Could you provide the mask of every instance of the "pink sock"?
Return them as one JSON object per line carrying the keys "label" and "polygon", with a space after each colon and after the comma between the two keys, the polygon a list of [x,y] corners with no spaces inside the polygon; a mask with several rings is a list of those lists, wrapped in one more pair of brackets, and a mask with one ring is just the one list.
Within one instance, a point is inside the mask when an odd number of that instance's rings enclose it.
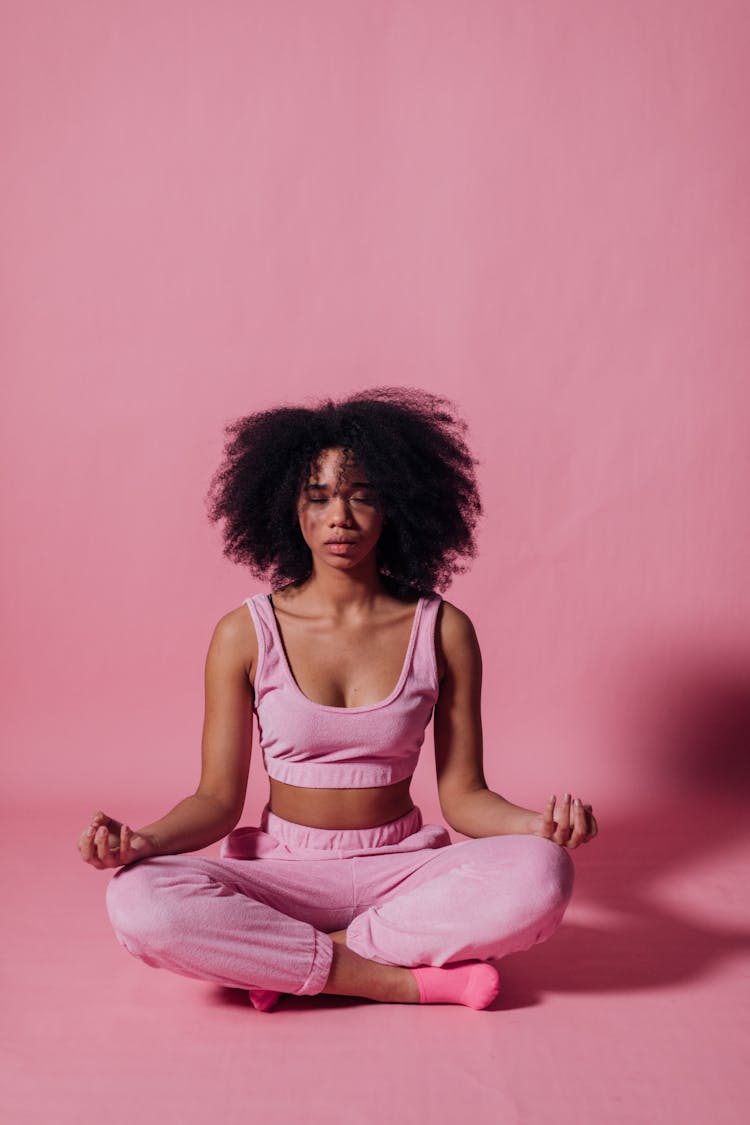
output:
{"label": "pink sock", "polygon": [[281,992],[261,989],[251,989],[248,994],[251,1002],[256,1010],[265,1011],[271,1010],[276,1004],[281,996]]}
{"label": "pink sock", "polygon": [[416,978],[419,989],[420,1003],[455,1003],[464,1005],[477,1010],[485,1008],[496,998],[500,989],[500,979],[497,970],[489,963],[478,961],[464,961],[450,964],[443,967],[422,966],[410,969]]}

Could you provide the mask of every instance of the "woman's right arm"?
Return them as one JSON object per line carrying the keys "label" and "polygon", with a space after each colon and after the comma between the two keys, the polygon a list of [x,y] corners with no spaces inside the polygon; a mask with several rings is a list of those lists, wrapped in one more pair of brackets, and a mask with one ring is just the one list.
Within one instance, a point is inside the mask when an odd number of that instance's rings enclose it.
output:
{"label": "woman's right arm", "polygon": [[205,669],[205,707],[202,742],[202,769],[198,789],[160,819],[133,832],[128,826],[98,811],[79,839],[78,846],[82,859],[97,868],[111,868],[150,856],[199,850],[222,838],[236,826],[243,811],[251,754],[252,730],[251,709],[253,694],[250,678],[257,659],[257,640],[245,606],[222,617],[216,626],[208,650]]}

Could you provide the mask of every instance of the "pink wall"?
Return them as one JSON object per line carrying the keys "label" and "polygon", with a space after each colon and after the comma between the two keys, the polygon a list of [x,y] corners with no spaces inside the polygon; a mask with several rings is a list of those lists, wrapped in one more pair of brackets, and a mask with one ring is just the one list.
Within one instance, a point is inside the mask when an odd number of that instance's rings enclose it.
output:
{"label": "pink wall", "polygon": [[[472,428],[486,508],[477,563],[446,595],[473,616],[485,656],[486,765],[489,782],[513,799],[538,804],[549,791],[572,788],[602,807],[671,787],[716,760],[712,784],[732,780],[731,753],[748,724],[750,632],[748,492],[750,150],[747,5],[738,2],[471,2],[217,2],[43,3],[3,4],[2,405],[5,792],[20,798],[73,798],[138,822],[192,790],[198,775],[203,657],[214,622],[259,586],[222,559],[218,533],[205,520],[202,498],[220,452],[224,422],[260,407],[384,383],[424,385],[455,398]],[[434,805],[433,768],[424,756],[414,794],[428,810]],[[248,812],[255,812],[266,785],[256,757]],[[730,716],[729,733],[715,735],[714,714]]]}

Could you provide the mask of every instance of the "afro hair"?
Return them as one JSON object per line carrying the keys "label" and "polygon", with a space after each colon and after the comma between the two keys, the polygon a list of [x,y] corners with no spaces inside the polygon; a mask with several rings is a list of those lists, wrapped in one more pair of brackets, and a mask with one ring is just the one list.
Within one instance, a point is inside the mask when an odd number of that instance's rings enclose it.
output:
{"label": "afro hair", "polygon": [[282,406],[247,415],[227,425],[223,460],[212,480],[206,500],[211,522],[223,521],[224,556],[248,566],[253,575],[269,582],[273,590],[302,583],[312,574],[312,556],[299,528],[297,509],[300,492],[321,451],[337,447],[359,460],[376,492],[385,521],[375,553],[385,589],[404,602],[450,585],[453,575],[469,569],[460,561],[476,556],[475,528],[482,511],[475,473],[476,461],[465,443],[466,427],[450,400],[419,388],[384,386],[361,391],[339,400],[323,399],[310,406]]}

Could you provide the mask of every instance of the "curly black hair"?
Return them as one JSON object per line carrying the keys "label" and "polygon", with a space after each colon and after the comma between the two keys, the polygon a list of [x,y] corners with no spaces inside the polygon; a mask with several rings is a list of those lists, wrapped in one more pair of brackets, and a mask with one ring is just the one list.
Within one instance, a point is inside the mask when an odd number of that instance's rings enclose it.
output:
{"label": "curly black hair", "polygon": [[476,461],[465,444],[466,425],[449,399],[418,388],[381,386],[358,392],[338,401],[323,399],[311,406],[283,406],[244,416],[225,427],[224,459],[213,478],[206,498],[210,521],[223,521],[224,556],[248,566],[255,576],[270,581],[273,590],[304,582],[312,572],[312,556],[299,528],[297,505],[300,491],[322,450],[340,448],[360,462],[378,495],[385,522],[375,552],[384,586],[402,601],[448,587],[454,574],[468,570],[459,560],[476,556],[475,528],[482,511],[475,473]]}

